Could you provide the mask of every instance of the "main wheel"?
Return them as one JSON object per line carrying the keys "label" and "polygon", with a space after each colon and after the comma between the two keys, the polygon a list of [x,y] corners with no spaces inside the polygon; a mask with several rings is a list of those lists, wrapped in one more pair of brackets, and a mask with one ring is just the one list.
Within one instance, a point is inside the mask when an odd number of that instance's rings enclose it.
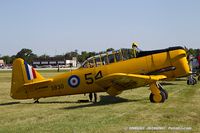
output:
{"label": "main wheel", "polygon": [[166,96],[164,92],[162,91],[161,90],[159,95],[154,95],[156,94],[151,93],[149,98],[152,103],[162,103],[166,100]]}
{"label": "main wheel", "polygon": [[192,85],[197,84],[197,80],[193,77],[193,82],[194,84]]}
{"label": "main wheel", "polygon": [[198,81],[200,81],[200,76],[198,76]]}
{"label": "main wheel", "polygon": [[190,83],[188,79],[187,81],[187,85],[190,85]]}
{"label": "main wheel", "polygon": [[193,79],[191,80],[187,80],[187,85],[194,85],[195,84],[195,80]]}

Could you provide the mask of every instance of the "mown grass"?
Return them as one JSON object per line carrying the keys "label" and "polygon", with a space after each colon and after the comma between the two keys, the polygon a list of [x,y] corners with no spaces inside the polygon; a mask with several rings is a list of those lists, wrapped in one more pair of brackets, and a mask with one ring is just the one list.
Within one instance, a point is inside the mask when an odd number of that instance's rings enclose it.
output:
{"label": "mown grass", "polygon": [[[83,99],[88,99],[88,95],[84,96],[85,95],[66,96],[41,99],[39,104],[33,104],[33,100],[25,100],[21,101],[12,99],[9,95],[11,78],[11,72],[0,72],[0,132],[6,133],[7,132],[20,132],[18,133],[29,132],[33,133],[46,132],[46,133],[53,132],[81,132],[85,133],[92,132],[114,132],[162,132],[162,133],[169,132],[200,132],[200,84],[192,86],[186,85],[186,81],[179,81],[169,82],[164,87],[169,93],[169,98],[165,103],[157,104],[150,103],[148,98],[150,92],[147,87],[143,87],[133,90],[125,91],[116,98],[110,97],[105,93],[99,93],[98,103],[79,103],[78,100]],[[163,127],[166,129],[158,131],[154,130],[131,130],[131,127]],[[192,129],[187,131],[181,130],[170,130],[169,127],[191,127]],[[46,71],[40,73],[46,77],[52,76],[59,73],[51,70],[48,74]]]}

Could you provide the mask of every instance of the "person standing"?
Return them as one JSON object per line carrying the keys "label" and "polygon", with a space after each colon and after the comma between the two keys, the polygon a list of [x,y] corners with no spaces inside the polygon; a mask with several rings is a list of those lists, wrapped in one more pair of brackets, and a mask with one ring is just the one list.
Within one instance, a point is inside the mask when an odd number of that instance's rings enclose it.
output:
{"label": "person standing", "polygon": [[[91,103],[93,98],[93,93],[89,93],[89,98]],[[97,95],[98,94],[94,93],[94,102],[97,102]]]}
{"label": "person standing", "polygon": [[200,52],[199,50],[199,54],[197,58],[198,60],[199,65],[198,72],[198,79],[200,82]]}
{"label": "person standing", "polygon": [[91,103],[93,98],[93,97],[91,92],[90,94],[89,92],[89,97]]}
{"label": "person standing", "polygon": [[96,104],[97,100],[97,95],[98,94],[94,93],[94,101]]}
{"label": "person standing", "polygon": [[132,43],[133,53],[133,57],[136,58],[139,51],[138,46],[138,44],[134,42]]}
{"label": "person standing", "polygon": [[198,60],[199,66],[199,70],[200,68],[200,52],[199,50],[199,54],[197,58]]}

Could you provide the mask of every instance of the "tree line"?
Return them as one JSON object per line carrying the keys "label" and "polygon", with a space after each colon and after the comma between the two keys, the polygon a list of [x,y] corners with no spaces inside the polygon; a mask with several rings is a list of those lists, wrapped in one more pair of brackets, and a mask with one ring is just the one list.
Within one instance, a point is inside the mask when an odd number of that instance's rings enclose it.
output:
{"label": "tree line", "polygon": [[[2,56],[1,59],[3,59],[6,64],[13,64],[11,63],[15,60],[14,59],[18,58],[22,58],[23,59],[30,64],[32,64],[33,61],[55,61],[70,60],[74,57],[77,57],[78,62],[82,63],[83,61],[92,56],[99,54],[99,53],[93,52],[82,51],[79,55],[78,50],[76,50],[69,52],[64,53],[66,54],[60,55],[50,56],[45,54],[38,56],[37,54],[33,53],[34,52],[30,49],[25,48],[21,49],[16,55],[9,56],[9,55]],[[108,48],[107,51],[114,50],[113,48]],[[105,52],[103,51],[101,52],[100,53],[101,53]]]}

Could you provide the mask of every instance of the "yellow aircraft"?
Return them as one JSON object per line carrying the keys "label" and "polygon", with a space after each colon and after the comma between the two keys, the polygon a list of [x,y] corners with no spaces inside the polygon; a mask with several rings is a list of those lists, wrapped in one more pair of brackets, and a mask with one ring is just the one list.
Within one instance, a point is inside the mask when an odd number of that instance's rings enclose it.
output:
{"label": "yellow aircraft", "polygon": [[34,99],[37,103],[39,98],[43,98],[57,96],[70,95],[91,93],[102,92],[107,92],[110,96],[115,96],[119,94],[125,90],[137,88],[143,86],[149,85],[151,93],[149,98],[151,102],[158,103],[164,102],[168,98],[168,94],[158,82],[160,80],[171,80],[176,78],[185,76],[189,75],[190,71],[186,57],[186,53],[183,47],[172,47],[165,49],[150,51],[142,51],[138,52],[136,57],[133,56],[133,49],[121,49],[119,50],[106,52],[89,58],[82,64],[80,68],[65,73],[51,78],[46,79],[37,72],[34,68],[29,65],[22,59],[18,58],[13,62],[12,79],[10,96],[15,99]]}

